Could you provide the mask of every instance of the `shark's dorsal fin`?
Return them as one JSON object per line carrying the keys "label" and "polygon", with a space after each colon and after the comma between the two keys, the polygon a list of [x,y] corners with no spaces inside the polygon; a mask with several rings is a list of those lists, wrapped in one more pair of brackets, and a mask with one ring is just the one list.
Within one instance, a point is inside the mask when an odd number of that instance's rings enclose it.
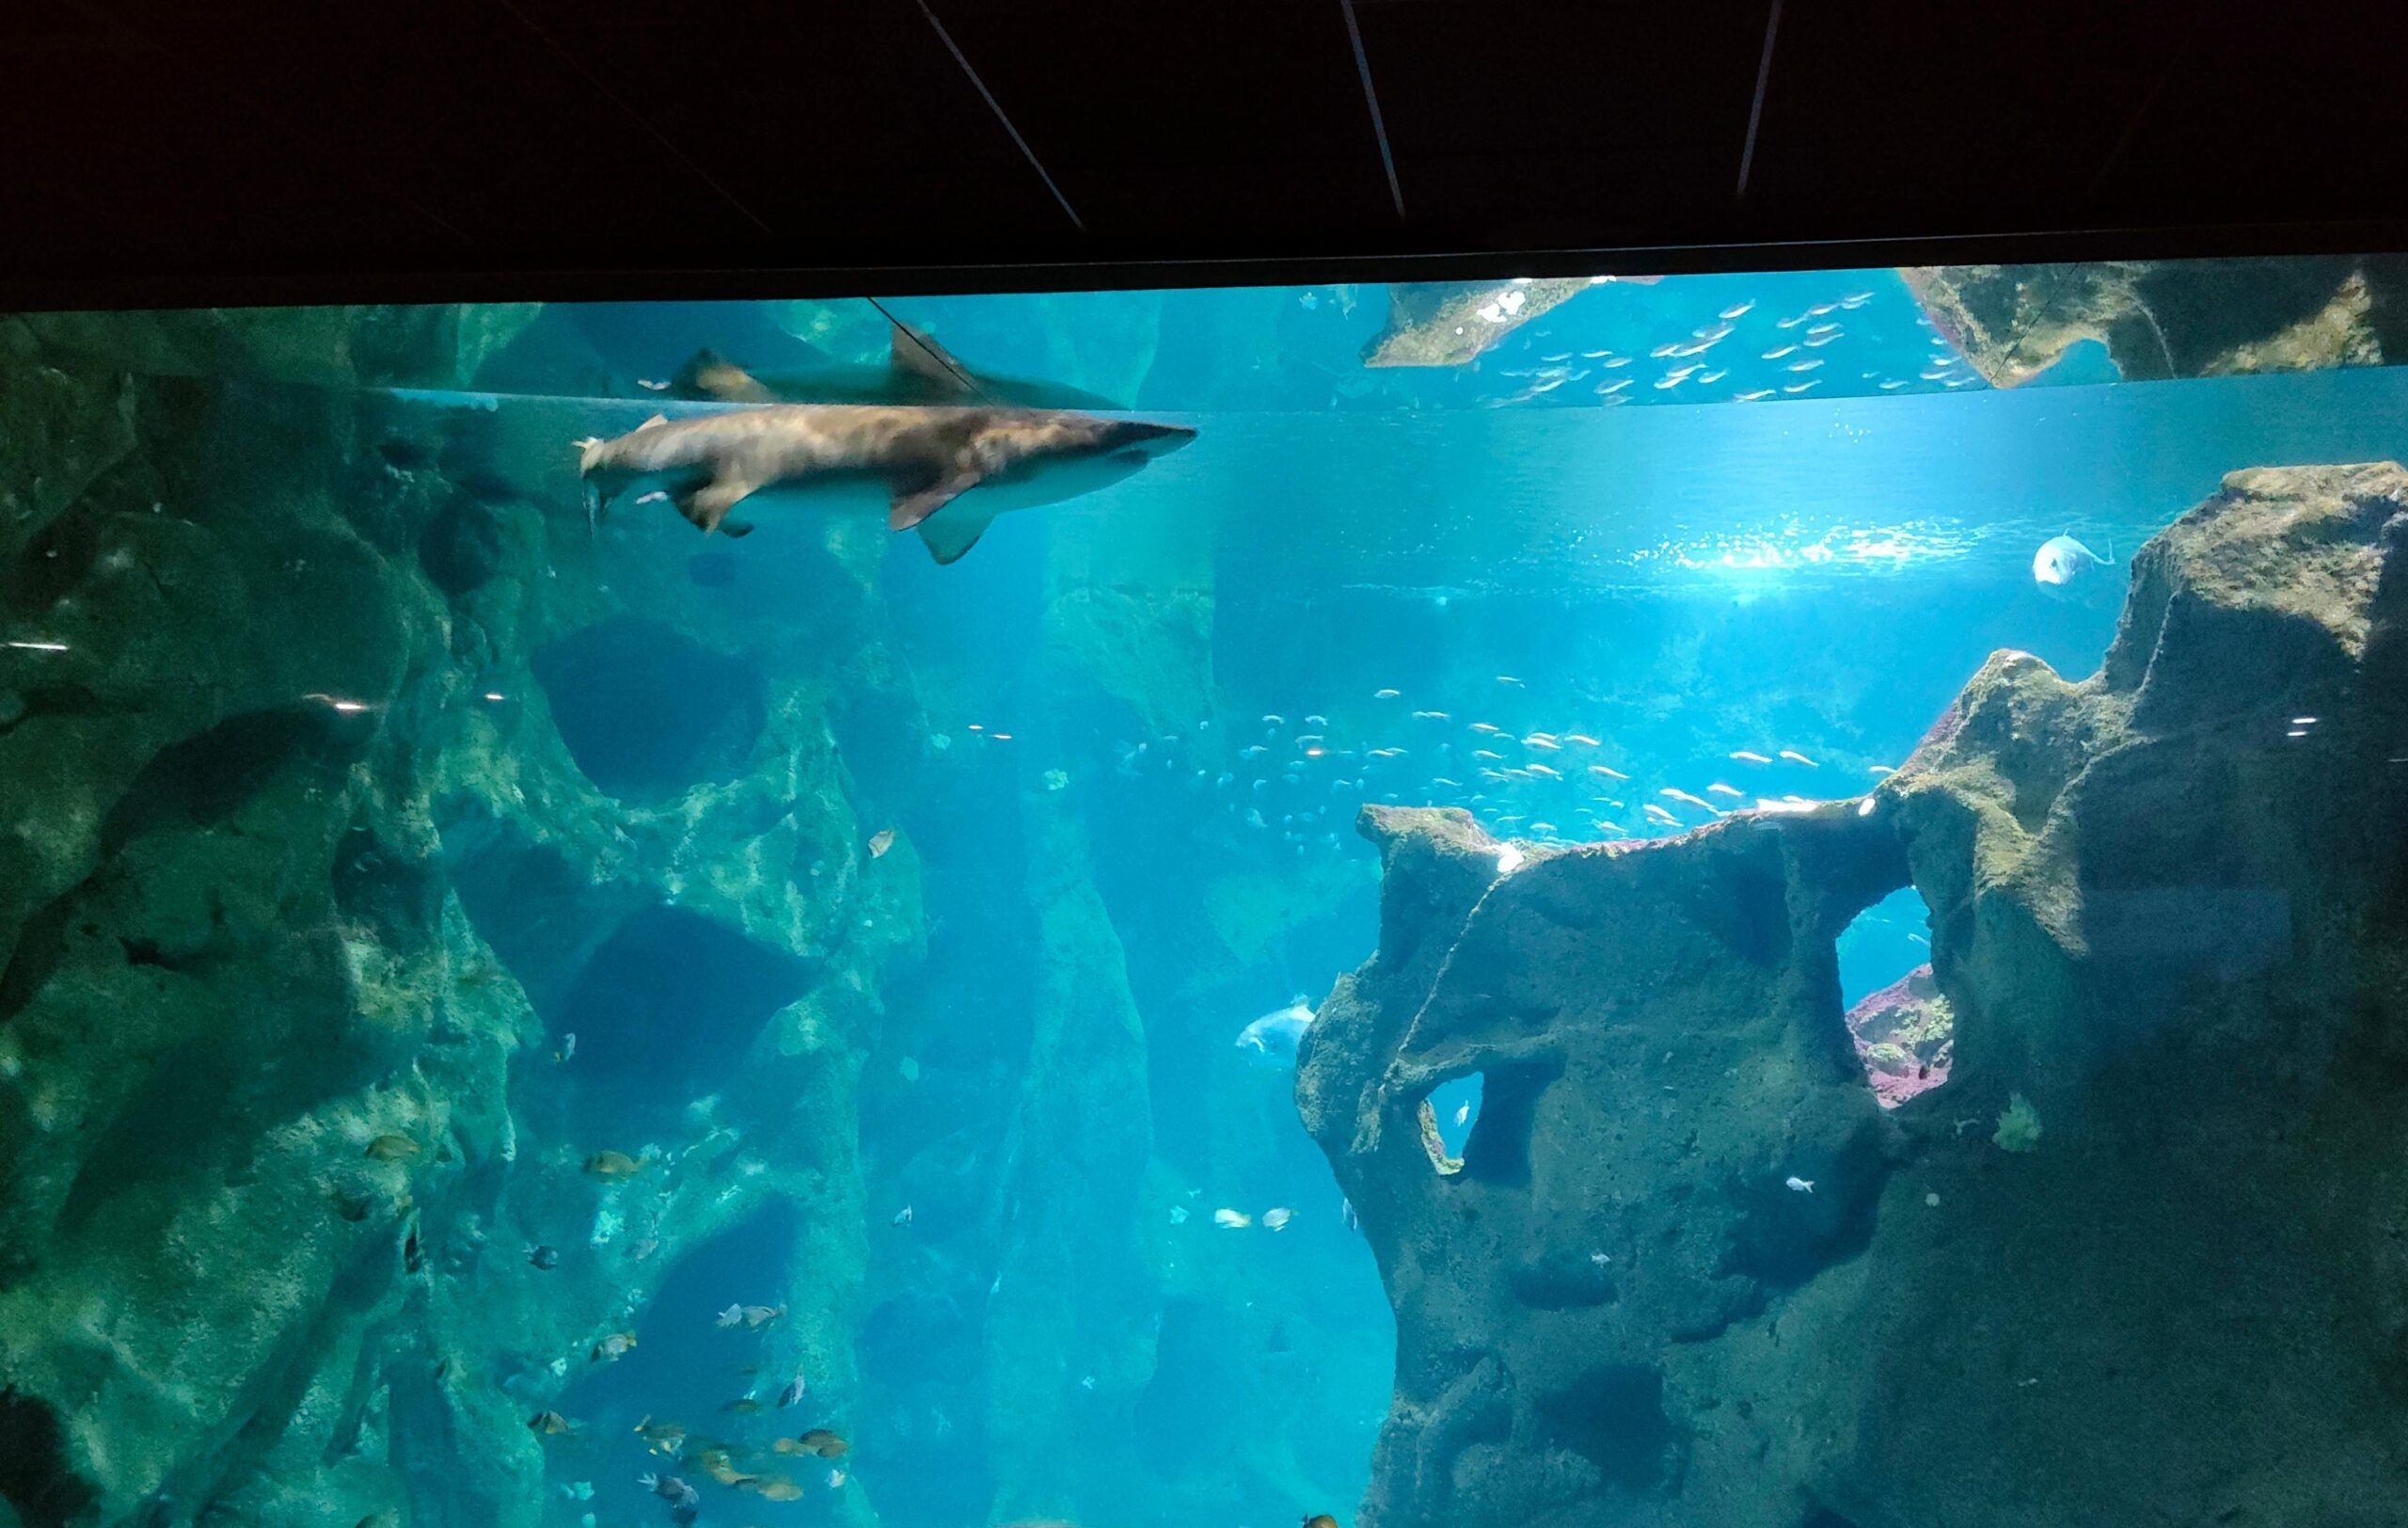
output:
{"label": "shark's dorsal fin", "polygon": [[928,335],[897,320],[892,326],[890,365],[893,372],[913,377],[944,396],[976,397],[977,390],[966,368]]}
{"label": "shark's dorsal fin", "polygon": [[965,472],[957,474],[912,492],[898,492],[891,499],[888,527],[891,532],[899,532],[920,526],[933,515],[961,494],[975,486],[979,480],[975,473]]}
{"label": "shark's dorsal fin", "polygon": [[917,529],[938,565],[949,565],[958,560],[974,547],[992,521],[993,516],[975,507],[978,501],[974,498],[953,507],[944,514],[922,520]]}
{"label": "shark's dorsal fin", "polygon": [[667,423],[669,420],[665,414],[657,413],[638,426],[638,430],[647,429]]}

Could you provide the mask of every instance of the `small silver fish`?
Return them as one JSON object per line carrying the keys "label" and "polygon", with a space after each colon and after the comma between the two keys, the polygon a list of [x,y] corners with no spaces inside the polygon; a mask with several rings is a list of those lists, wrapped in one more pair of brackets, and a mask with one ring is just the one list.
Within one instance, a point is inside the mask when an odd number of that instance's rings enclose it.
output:
{"label": "small silver fish", "polygon": [[1785,1179],[1784,1186],[1794,1192],[1812,1194],[1815,1188],[1813,1182],[1792,1174]]}

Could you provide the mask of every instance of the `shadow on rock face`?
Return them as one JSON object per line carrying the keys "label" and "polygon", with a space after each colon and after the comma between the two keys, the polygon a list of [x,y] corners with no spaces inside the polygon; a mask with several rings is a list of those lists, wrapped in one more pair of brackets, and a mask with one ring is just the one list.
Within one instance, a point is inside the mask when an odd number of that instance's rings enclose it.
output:
{"label": "shadow on rock face", "polygon": [[537,654],[531,668],[547,694],[558,733],[579,768],[600,789],[631,803],[655,804],[672,801],[698,784],[721,782],[738,774],[761,736],[766,717],[762,675],[751,660],[719,653],[658,622],[616,615],[555,642]]}

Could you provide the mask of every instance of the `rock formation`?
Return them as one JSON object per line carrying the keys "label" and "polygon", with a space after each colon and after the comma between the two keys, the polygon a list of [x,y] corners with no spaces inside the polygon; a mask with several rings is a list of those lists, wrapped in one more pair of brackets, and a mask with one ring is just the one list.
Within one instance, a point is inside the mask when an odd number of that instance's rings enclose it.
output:
{"label": "rock formation", "polygon": [[[1366,1527],[1999,1528],[2113,1522],[2398,1524],[2408,1473],[2408,472],[2383,465],[2244,470],[2140,551],[2120,631],[2099,675],[2070,683],[2025,654],[1995,654],[1902,769],[1867,797],[1786,813],[1740,813],[1674,839],[1551,852],[1495,844],[1458,812],[1368,808],[1360,824],[1386,862],[1378,953],[1333,993],[1307,1043],[1297,1103],[1359,1216],[1399,1318],[1396,1390],[1359,1521]],[[1932,910],[1933,979],[1956,1016],[1947,1083],[1883,1111],[1859,1065],[1840,1007],[1832,939],[1858,911],[1911,883]],[[1441,1083],[1477,1072],[1484,1100],[1459,1161],[1440,1147],[1425,1101]]]}
{"label": "rock formation", "polygon": [[[837,547],[830,582],[854,590],[800,623],[756,602],[706,597],[687,554],[613,565],[612,586],[553,572],[594,556],[565,484],[513,482],[507,463],[562,463],[563,420],[426,413],[360,386],[388,376],[465,383],[524,314],[364,309],[291,315],[55,316],[0,323],[0,1522],[289,1523],[535,1524],[547,1502],[546,1454],[626,1432],[627,1401],[590,1395],[596,1344],[623,1329],[652,1344],[655,1297],[716,1238],[750,1235],[763,1249],[742,1298],[788,1309],[754,1344],[765,1368],[809,1367],[817,1419],[847,1425],[865,1257],[854,1116],[855,1070],[879,1029],[880,972],[920,938],[916,860],[908,840],[875,860],[863,844],[885,820],[835,740],[834,719],[918,746],[908,700],[863,653],[882,638],[877,604]],[[586,1170],[604,1150],[638,1159],[631,1177]],[[547,1437],[529,1417],[563,1410],[578,1433]],[[869,1515],[859,1488],[830,1500],[838,1520]]]}
{"label": "rock formation", "polygon": [[2126,379],[2159,379],[2382,364],[2408,357],[2408,320],[2401,304],[2408,292],[2408,262],[2395,256],[2099,262],[2059,264],[1909,267],[1900,272],[1941,333],[1992,386],[2013,387],[2049,368],[2079,341],[2099,342]]}
{"label": "rock formation", "polygon": [[1372,367],[1454,367],[1469,362],[1516,328],[1595,285],[1620,280],[1649,284],[1660,278],[1599,277],[1480,282],[1399,283],[1389,286],[1389,321],[1365,350],[1364,364]]}

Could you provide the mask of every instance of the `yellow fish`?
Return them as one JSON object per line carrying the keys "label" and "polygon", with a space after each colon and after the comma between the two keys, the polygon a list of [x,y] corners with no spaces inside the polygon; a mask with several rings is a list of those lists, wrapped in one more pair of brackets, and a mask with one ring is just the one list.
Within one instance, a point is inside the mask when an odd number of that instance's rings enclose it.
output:
{"label": "yellow fish", "polygon": [[792,1480],[782,1477],[746,1477],[744,1487],[767,1500],[780,1502],[790,1502],[801,1499],[803,1492],[801,1488]]}
{"label": "yellow fish", "polygon": [[605,1149],[584,1159],[584,1170],[591,1175],[609,1181],[616,1181],[630,1177],[642,1171],[644,1166],[642,1162],[624,1153]]}
{"label": "yellow fish", "polygon": [[609,1334],[593,1347],[590,1356],[592,1361],[614,1361],[638,1345],[636,1335],[631,1331]]}
{"label": "yellow fish", "polygon": [[531,1429],[542,1436],[556,1436],[567,1434],[574,1430],[574,1425],[557,1411],[543,1410],[534,1414],[530,1420],[528,1425]]}
{"label": "yellow fish", "polygon": [[385,1162],[394,1162],[413,1159],[422,1154],[422,1148],[411,1138],[396,1134],[385,1134],[377,1137],[369,1143],[364,1154],[367,1157]]}
{"label": "yellow fish", "polygon": [[882,856],[892,846],[895,837],[895,829],[887,828],[879,831],[869,838],[867,846],[870,858],[875,859]]}
{"label": "yellow fish", "polygon": [[849,1451],[849,1443],[834,1431],[824,1428],[813,1428],[800,1435],[798,1441],[804,1450],[823,1457],[832,1458],[841,1456]]}

